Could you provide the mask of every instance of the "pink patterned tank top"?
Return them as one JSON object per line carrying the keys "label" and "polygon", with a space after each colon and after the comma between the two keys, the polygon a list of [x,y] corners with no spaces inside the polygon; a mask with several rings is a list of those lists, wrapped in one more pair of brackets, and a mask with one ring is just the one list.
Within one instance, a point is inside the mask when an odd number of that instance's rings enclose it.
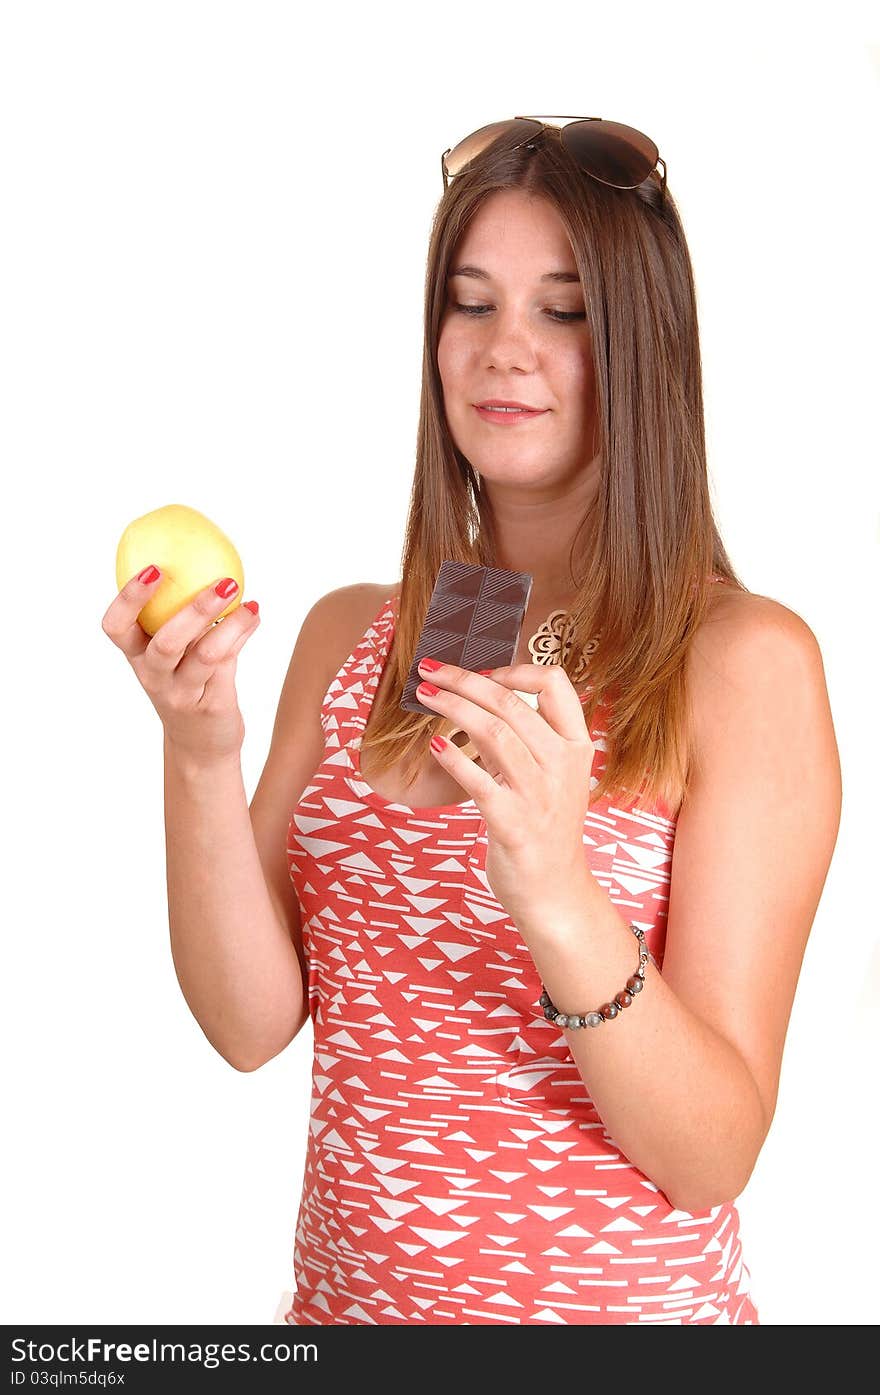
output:
{"label": "pink patterned tank top", "polygon": [[[486,828],[475,802],[419,809],[384,799],[361,778],[358,747],[394,632],[396,598],[390,597],[333,679],[322,703],[325,755],[289,818],[287,861],[300,906],[314,1042],[310,1128],[293,1257],[295,1287],[279,1311],[290,1324],[757,1324],[734,1204],[724,1204],[697,1216],[676,1209],[609,1137],[577,1071],[562,1031],[542,1016],[540,981],[530,954],[485,877]],[[591,806],[584,822],[583,844],[590,868],[626,921],[644,928],[649,949],[661,968],[675,824],[664,810],[604,802]],[[604,764],[603,730],[594,726],[594,786]]]}

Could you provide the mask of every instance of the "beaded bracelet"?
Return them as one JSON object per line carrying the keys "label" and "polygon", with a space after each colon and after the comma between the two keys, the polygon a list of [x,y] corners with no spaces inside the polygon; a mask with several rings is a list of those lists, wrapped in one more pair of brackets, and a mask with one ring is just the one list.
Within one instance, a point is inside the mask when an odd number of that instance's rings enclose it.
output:
{"label": "beaded bracelet", "polygon": [[630,928],[639,940],[639,964],[637,970],[627,981],[626,987],[615,996],[614,1000],[604,1004],[599,1009],[583,1014],[568,1014],[560,1012],[555,1006],[543,985],[540,1000],[546,1020],[555,1022],[558,1027],[573,1029],[584,1026],[597,1027],[605,1021],[615,1018],[620,1010],[632,1004],[634,995],[642,991],[645,984],[645,969],[650,956],[645,940],[645,932],[630,922]]}

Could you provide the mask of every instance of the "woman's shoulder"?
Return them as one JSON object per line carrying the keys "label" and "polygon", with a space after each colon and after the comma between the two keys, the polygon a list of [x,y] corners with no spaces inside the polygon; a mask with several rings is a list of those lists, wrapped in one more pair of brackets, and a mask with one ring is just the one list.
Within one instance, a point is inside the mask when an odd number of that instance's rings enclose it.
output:
{"label": "woman's shoulder", "polygon": [[712,586],[709,608],[688,649],[687,684],[696,746],[724,739],[725,728],[737,711],[741,722],[760,719],[760,711],[770,703],[777,707],[785,703],[786,694],[808,686],[820,695],[825,683],[822,655],[816,636],[801,615],[778,600],[725,583]]}
{"label": "woman's shoulder", "polygon": [[394,596],[399,596],[401,582],[383,583],[361,582],[347,584],[337,588],[323,596],[321,603],[343,617],[358,618],[365,614],[368,620],[373,618],[383,603]]}
{"label": "woman's shoulder", "polygon": [[817,645],[816,637],[802,616],[779,601],[762,594],[741,589],[733,583],[722,580],[712,586],[709,595],[709,606],[695,637],[694,649],[698,655],[734,642],[741,645],[762,638],[771,640],[777,636],[780,643]]}
{"label": "woman's shoulder", "polygon": [[342,603],[352,616],[358,619],[366,617],[365,624],[374,619],[384,603],[394,598],[399,598],[401,581],[385,583],[375,583],[369,582],[355,583],[341,589]]}
{"label": "woman's shoulder", "polygon": [[339,650],[350,653],[362,638],[387,601],[399,594],[400,582],[382,583],[360,582],[339,587],[322,598],[328,628],[332,633],[334,651]]}

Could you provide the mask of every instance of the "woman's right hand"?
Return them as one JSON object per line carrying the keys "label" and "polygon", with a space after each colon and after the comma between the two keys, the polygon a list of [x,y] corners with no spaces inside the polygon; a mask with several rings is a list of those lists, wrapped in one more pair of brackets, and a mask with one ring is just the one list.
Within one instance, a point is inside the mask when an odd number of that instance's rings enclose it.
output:
{"label": "woman's right hand", "polygon": [[136,576],[129,580],[108,608],[101,623],[105,633],[125,655],[163,722],[166,739],[191,759],[209,764],[240,752],[244,736],[244,725],[237,699],[235,674],[238,652],[259,624],[259,616],[242,604],[216,624],[215,620],[228,605],[231,596],[221,597],[215,589],[220,580],[208,586],[149,637],[136,619],[159,585],[162,576],[145,585]]}

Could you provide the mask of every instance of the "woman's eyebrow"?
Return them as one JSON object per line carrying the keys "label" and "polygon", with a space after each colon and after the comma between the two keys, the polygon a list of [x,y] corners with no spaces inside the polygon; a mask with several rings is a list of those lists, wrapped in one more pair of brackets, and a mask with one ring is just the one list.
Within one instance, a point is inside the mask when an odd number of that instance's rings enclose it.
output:
{"label": "woman's eyebrow", "polygon": [[[540,279],[543,282],[549,281],[561,283],[580,283],[579,273],[563,269],[558,269],[543,274]],[[492,280],[491,275],[485,270],[472,264],[465,264],[449,272],[449,277],[462,276],[485,280]]]}

